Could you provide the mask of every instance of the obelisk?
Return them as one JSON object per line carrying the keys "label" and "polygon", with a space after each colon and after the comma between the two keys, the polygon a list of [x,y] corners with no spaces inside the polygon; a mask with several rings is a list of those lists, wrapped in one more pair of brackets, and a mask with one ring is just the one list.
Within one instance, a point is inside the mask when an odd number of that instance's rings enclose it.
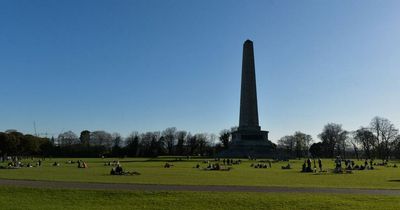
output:
{"label": "obelisk", "polygon": [[241,87],[240,111],[239,126],[239,130],[248,130],[259,131],[260,129],[258,117],[257,97],[256,86],[255,66],[254,61],[254,55],[253,42],[249,40],[244,41],[243,50],[242,70]]}
{"label": "obelisk", "polygon": [[218,154],[219,157],[256,157],[273,158],[275,145],[268,139],[268,131],[261,130],[259,123],[257,101],[256,81],[254,57],[253,41],[246,40],[243,45],[243,52],[241,86],[240,111],[239,122],[239,126],[237,130],[231,133],[231,141],[227,149]]}

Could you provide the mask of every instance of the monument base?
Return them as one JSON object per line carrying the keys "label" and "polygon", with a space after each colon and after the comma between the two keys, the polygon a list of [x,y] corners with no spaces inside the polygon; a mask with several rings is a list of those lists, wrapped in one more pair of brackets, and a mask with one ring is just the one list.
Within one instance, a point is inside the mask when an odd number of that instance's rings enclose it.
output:
{"label": "monument base", "polygon": [[218,154],[217,157],[234,158],[246,158],[250,157],[255,158],[273,158],[274,154],[275,146],[272,142],[268,140],[268,131],[255,131],[243,130],[239,130],[232,133],[232,140],[230,144],[228,149],[225,150]]}

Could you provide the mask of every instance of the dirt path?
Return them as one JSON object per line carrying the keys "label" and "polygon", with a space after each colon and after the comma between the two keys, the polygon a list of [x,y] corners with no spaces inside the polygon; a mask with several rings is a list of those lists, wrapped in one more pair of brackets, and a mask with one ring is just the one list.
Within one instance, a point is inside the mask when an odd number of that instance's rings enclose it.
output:
{"label": "dirt path", "polygon": [[360,189],[329,188],[311,188],[287,187],[245,186],[206,186],[184,185],[162,185],[140,184],[106,183],[97,183],[75,182],[40,181],[24,180],[0,179],[0,186],[12,186],[23,187],[44,188],[67,189],[103,190],[135,190],[158,191],[189,191],[234,192],[252,192],[279,193],[279,192],[286,193],[327,193],[350,194],[387,195],[400,195],[400,190],[388,190]]}

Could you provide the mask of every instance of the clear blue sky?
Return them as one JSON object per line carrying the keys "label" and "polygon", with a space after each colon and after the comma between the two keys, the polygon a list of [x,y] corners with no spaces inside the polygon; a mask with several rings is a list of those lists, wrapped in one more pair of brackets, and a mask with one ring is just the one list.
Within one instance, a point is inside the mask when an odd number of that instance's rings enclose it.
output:
{"label": "clear blue sky", "polygon": [[239,109],[242,44],[248,38],[254,41],[260,121],[261,127],[270,131],[270,138],[274,141],[297,130],[313,135],[314,140],[327,122],[342,123],[345,129],[352,130],[368,125],[371,119],[377,115],[388,118],[400,128],[400,1],[335,0],[296,1],[281,0],[257,1],[233,1],[161,0],[157,1],[49,0],[1,0],[0,5],[0,130],[13,129],[33,134],[33,122],[36,121],[38,132],[58,135],[61,131],[71,130],[77,133],[84,129],[118,132],[125,136],[132,131],[151,131],[173,126],[193,132],[217,133],[221,130],[238,124]]}

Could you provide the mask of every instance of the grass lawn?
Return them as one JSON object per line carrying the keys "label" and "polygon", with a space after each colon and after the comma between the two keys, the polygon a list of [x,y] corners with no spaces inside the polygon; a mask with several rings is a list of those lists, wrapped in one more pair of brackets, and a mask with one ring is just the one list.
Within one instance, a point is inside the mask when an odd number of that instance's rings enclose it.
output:
{"label": "grass lawn", "polygon": [[[229,171],[208,171],[194,168],[195,165],[203,160],[186,160],[173,162],[174,158],[163,157],[165,158],[148,159],[142,158],[129,158],[121,159],[120,161],[124,169],[130,171],[138,171],[142,175],[134,176],[109,176],[111,166],[104,166],[104,163],[115,159],[104,159],[98,158],[88,159],[84,159],[88,164],[89,168],[85,169],[78,169],[76,164],[66,164],[67,159],[53,159],[44,161],[41,167],[16,169],[0,169],[0,178],[40,180],[69,181],[94,182],[121,183],[171,184],[184,185],[233,185],[256,186],[277,186],[300,187],[322,187],[355,188],[396,189],[400,189],[400,168],[390,168],[377,166],[375,170],[354,171],[354,174],[338,174],[326,173],[322,174],[304,173],[300,173],[301,166],[303,162],[300,160],[290,160],[293,169],[289,170],[282,170],[281,166],[288,164],[284,162],[273,163],[272,169],[257,169],[250,167],[250,164],[256,162],[244,160],[241,165],[233,165],[233,170]],[[326,168],[333,168],[334,164],[332,160],[324,159],[322,164]],[[174,165],[171,169],[162,167],[167,160]],[[53,167],[52,163],[56,161],[60,163],[61,167]],[[208,165],[201,162],[201,167],[205,167]],[[24,163],[27,163],[32,160],[23,160]],[[361,164],[361,161],[356,163]],[[396,163],[400,166],[399,162]]]}
{"label": "grass lawn", "polygon": [[391,196],[349,195],[325,194],[269,193],[259,193],[215,192],[211,193],[205,192],[154,192],[132,191],[113,191],[91,190],[68,190],[46,189],[39,189],[8,187],[0,187],[0,205],[1,209],[94,209],[162,209],[270,209],[398,209],[398,205],[400,197]]}

